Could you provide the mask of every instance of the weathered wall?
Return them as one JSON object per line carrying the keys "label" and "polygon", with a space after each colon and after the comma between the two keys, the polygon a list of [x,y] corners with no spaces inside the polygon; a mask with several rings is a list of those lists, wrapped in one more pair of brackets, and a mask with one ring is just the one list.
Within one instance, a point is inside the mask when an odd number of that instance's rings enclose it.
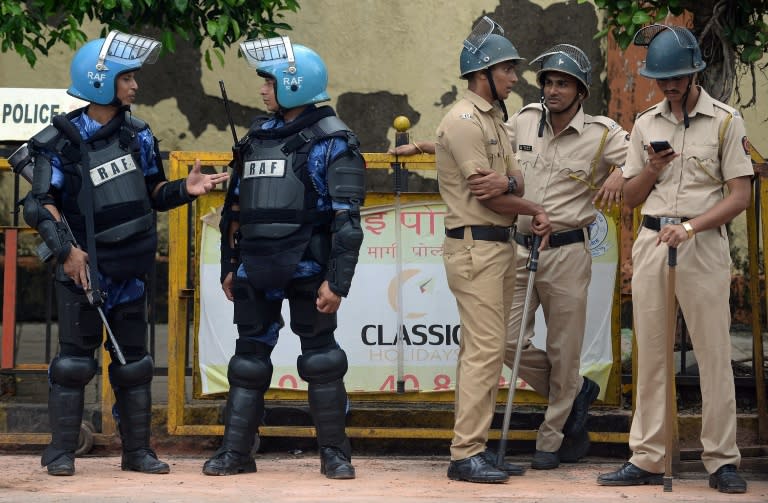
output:
{"label": "weathered wall", "polygon": [[[310,46],[323,56],[329,69],[329,92],[340,116],[358,133],[365,151],[384,151],[393,139],[392,119],[399,114],[409,116],[415,138],[428,138],[432,135],[446,109],[463,91],[465,83],[458,78],[458,58],[462,41],[478,18],[486,13],[502,25],[523,56],[530,60],[553,43],[567,41],[583,47],[594,62],[598,74],[603,71],[604,61],[599,42],[591,39],[599,21],[596,12],[590,4],[579,5],[575,2],[485,1],[461,2],[387,0],[330,0],[322,2],[303,1],[299,12],[285,17],[294,30],[288,33],[294,42]],[[218,80],[225,79],[238,131],[244,132],[252,116],[261,112],[258,90],[261,81],[238,55],[236,46],[227,52],[223,69],[216,61],[213,71],[206,68],[200,51],[180,43],[177,51],[144,68],[139,75],[140,91],[135,113],[149,122],[160,139],[162,150],[228,150],[231,139],[220,96]],[[0,87],[68,87],[68,64],[73,52],[58,47],[32,70],[14,54],[0,54]],[[524,74],[508,104],[509,110],[516,110],[524,101],[539,100],[533,73],[523,66]],[[597,78],[588,107],[595,112],[605,109]],[[98,27],[92,26],[86,30],[92,37],[98,33]]]}

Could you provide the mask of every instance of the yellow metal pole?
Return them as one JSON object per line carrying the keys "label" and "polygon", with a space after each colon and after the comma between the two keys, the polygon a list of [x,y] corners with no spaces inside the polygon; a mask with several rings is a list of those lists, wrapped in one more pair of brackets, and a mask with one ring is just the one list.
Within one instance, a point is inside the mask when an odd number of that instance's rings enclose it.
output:
{"label": "yellow metal pole", "polygon": [[[757,219],[758,209],[760,214],[763,231],[763,259],[765,262],[768,248],[768,234],[765,230],[768,225],[768,208],[765,203],[768,199],[766,184],[762,183],[764,172],[768,167],[765,158],[750,144],[750,154],[757,171],[756,184],[749,210],[747,216],[750,283],[750,298],[753,317],[752,324],[753,346],[753,372],[755,381],[758,417],[758,439],[763,443],[768,442],[768,405],[766,401],[766,393],[765,370],[761,314],[768,313],[768,306],[763,306],[760,301],[759,262],[759,227]],[[757,198],[760,202],[759,208],[755,208]],[[764,271],[768,271],[764,262]],[[765,311],[758,307],[765,307]]]}

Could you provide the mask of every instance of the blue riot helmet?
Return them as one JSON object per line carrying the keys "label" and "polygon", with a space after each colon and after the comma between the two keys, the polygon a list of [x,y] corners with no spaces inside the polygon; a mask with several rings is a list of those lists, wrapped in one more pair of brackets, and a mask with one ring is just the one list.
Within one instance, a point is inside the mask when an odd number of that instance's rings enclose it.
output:
{"label": "blue riot helmet", "polygon": [[508,114],[503,100],[499,98],[490,69],[494,65],[507,61],[519,61],[524,59],[519,54],[517,50],[511,42],[503,36],[504,29],[487,16],[483,16],[463,43],[463,48],[460,55],[460,77],[467,80],[470,74],[477,71],[485,71],[493,99],[498,102],[503,114],[504,121],[508,120]]}
{"label": "blue riot helmet", "polygon": [[[541,87],[540,99],[542,110],[537,136],[542,137],[546,123],[546,108],[544,94],[544,79],[547,72],[556,71],[572,76],[583,86],[585,95],[584,100],[589,96],[589,88],[592,82],[591,73],[592,67],[585,53],[577,47],[569,44],[557,44],[535,58],[531,62],[531,66],[539,61],[540,65],[537,71],[537,81]],[[571,105],[578,104],[581,97],[577,96]]]}
{"label": "blue riot helmet", "polygon": [[655,24],[643,28],[637,32],[633,40],[634,45],[649,47],[645,62],[638,72],[643,76],[652,79],[661,80],[688,76],[688,84],[682,98],[683,119],[685,128],[689,128],[688,101],[695,74],[705,69],[707,64],[703,61],[697,40],[691,32],[683,27]]}
{"label": "blue riot helmet", "polygon": [[118,75],[140,69],[144,63],[153,64],[157,59],[162,44],[158,41],[144,36],[127,34],[113,30],[106,37],[88,42],[77,51],[70,66],[71,85],[67,91],[72,96],[90,102],[102,105],[120,105],[116,97],[116,83]]}
{"label": "blue riot helmet", "polygon": [[281,108],[288,109],[331,100],[326,91],[328,79],[327,70],[325,64],[320,56],[310,48],[300,45],[291,43],[289,37],[276,37],[267,39],[254,39],[243,42],[240,46],[242,52],[250,66],[255,69],[260,76],[275,79],[275,97]]}
{"label": "blue riot helmet", "polygon": [[460,55],[460,77],[466,79],[471,72],[487,69],[498,63],[511,60],[516,61],[524,60],[510,41],[504,37],[504,30],[496,23],[485,15],[475,26],[470,35],[463,41],[463,48]]}
{"label": "blue riot helmet", "polygon": [[586,94],[585,99],[589,94],[589,88],[592,82],[591,72],[592,68],[590,63],[585,53],[579,48],[569,44],[557,44],[532,60],[530,64],[540,62],[540,67],[537,71],[537,81],[540,86],[544,87],[544,75],[549,71],[555,71],[567,74],[577,79],[583,86]]}
{"label": "blue riot helmet", "polygon": [[698,73],[706,68],[698,43],[694,35],[687,28],[655,24],[643,28],[637,32],[633,40],[635,45],[648,47],[646,60],[639,71],[642,76],[653,79],[666,79]]}

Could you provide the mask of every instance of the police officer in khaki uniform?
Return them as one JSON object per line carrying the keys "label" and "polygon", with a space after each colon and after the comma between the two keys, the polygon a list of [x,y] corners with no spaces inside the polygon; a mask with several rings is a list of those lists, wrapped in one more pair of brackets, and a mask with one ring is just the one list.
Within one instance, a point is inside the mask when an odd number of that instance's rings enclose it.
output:
{"label": "police officer in khaki uniform", "polygon": [[[635,45],[648,47],[647,59],[639,74],[654,79],[666,99],[638,115],[633,129],[624,174],[627,179],[624,189],[624,200],[631,208],[642,204],[643,223],[633,247],[633,303],[638,355],[637,398],[629,442],[633,455],[618,471],[600,475],[597,480],[600,485],[662,484],[664,465],[665,340],[668,336],[665,329],[668,246],[678,248],[675,293],[689,329],[699,370],[702,399],[702,460],[709,475],[709,486],[725,493],[744,493],[748,485],[737,472],[741,457],[736,444],[735,390],[731,362],[729,292],[731,263],[725,225],[746,208],[750,198],[750,178],[753,172],[748,151],[743,120],[735,110],[709,96],[696,82],[696,76],[705,66],[695,37],[685,28],[654,24],[639,31],[634,40]],[[672,148],[653,148],[649,143],[666,139]]]}
{"label": "police officer in khaki uniform", "polygon": [[[563,461],[575,462],[589,451],[589,438],[585,426],[589,406],[599,393],[599,386],[591,380],[578,374],[586,321],[588,288],[591,280],[592,257],[590,252],[588,226],[597,218],[593,200],[611,205],[619,203],[623,181],[620,168],[608,177],[612,167],[623,165],[628,145],[628,133],[608,117],[586,115],[581,104],[588,96],[591,83],[591,64],[582,50],[570,44],[558,44],[538,56],[530,64],[540,63],[536,78],[542,90],[541,103],[527,105],[507,122],[507,130],[526,184],[526,198],[545,207],[554,231],[549,238],[549,248],[541,252],[524,333],[519,375],[540,394],[548,399],[548,406],[537,436],[536,451],[531,464],[533,469],[554,469]],[[520,332],[529,274],[526,268],[527,256],[533,239],[530,216],[522,216],[518,219],[514,238],[517,243],[517,276],[508,333],[505,363],[512,368]],[[479,199],[494,196],[504,190],[506,180],[493,173],[470,181],[470,187]],[[547,327],[546,351],[533,346],[535,311],[542,305]],[[564,432],[569,441],[563,444]]]}
{"label": "police officer in khaki uniform", "polygon": [[[491,483],[505,482],[510,474],[523,474],[523,468],[510,464],[496,467],[496,455],[486,449],[488,432],[496,404],[497,389],[503,363],[506,326],[513,294],[515,249],[511,239],[512,226],[518,213],[534,215],[532,231],[546,236],[549,230],[549,220],[541,206],[522,199],[522,177],[512,155],[511,147],[503,126],[506,113],[503,103],[517,80],[515,68],[521,58],[512,43],[502,36],[503,32],[491,19],[484,17],[465,41],[460,58],[461,77],[468,80],[468,89],[465,95],[444,117],[437,130],[436,159],[440,193],[447,207],[444,259],[448,283],[456,299],[462,327],[460,351],[456,371],[455,423],[448,477],[454,480]],[[482,201],[471,194],[467,180],[478,175],[478,168],[487,168],[508,177],[510,193]]]}

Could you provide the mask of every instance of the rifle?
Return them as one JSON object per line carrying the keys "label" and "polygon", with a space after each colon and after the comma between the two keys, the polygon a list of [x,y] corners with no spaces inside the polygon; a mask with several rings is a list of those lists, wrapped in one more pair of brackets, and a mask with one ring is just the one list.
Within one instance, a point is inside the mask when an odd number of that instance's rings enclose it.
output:
{"label": "rifle", "polygon": [[232,148],[233,156],[232,166],[238,174],[242,174],[243,168],[243,161],[242,154],[239,143],[230,109],[229,102],[223,80],[219,80],[220,87],[225,109],[232,133],[234,143]]}

